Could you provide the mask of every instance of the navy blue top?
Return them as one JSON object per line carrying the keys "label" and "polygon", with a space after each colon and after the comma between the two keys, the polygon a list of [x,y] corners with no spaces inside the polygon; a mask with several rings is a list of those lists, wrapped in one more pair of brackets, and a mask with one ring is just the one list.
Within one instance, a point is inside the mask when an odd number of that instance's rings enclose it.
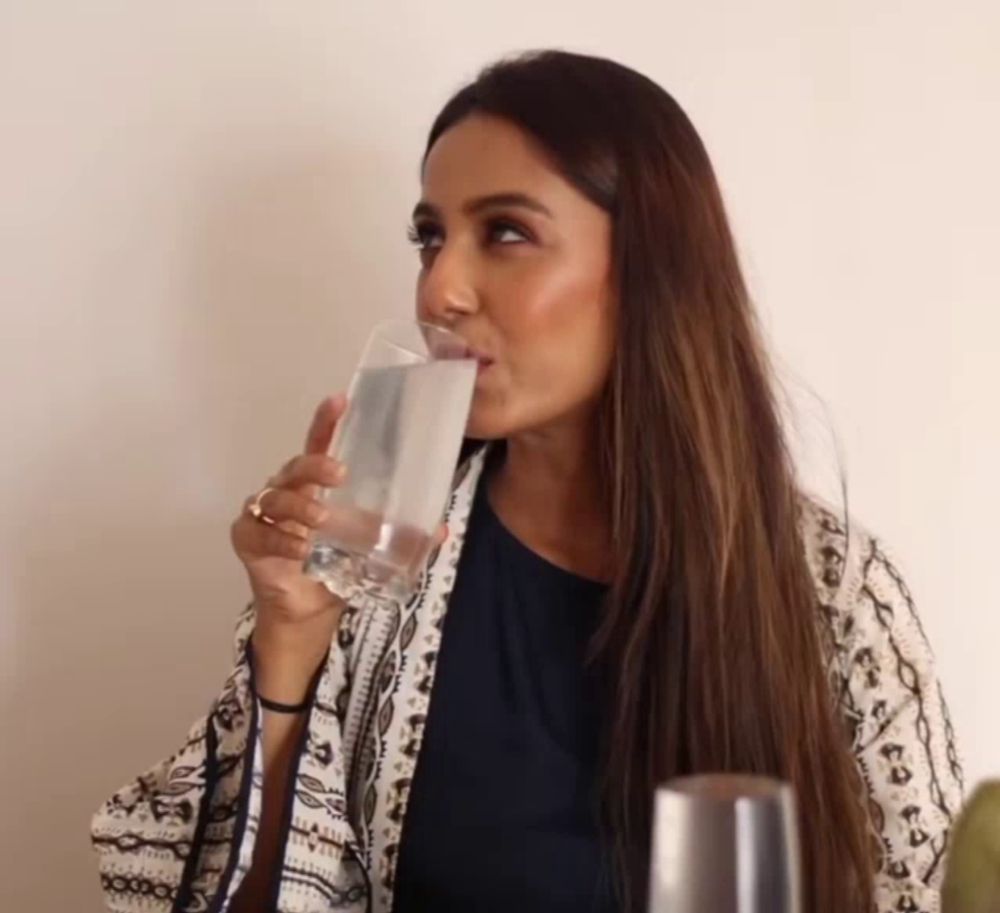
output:
{"label": "navy blue top", "polygon": [[444,629],[426,726],[403,829],[395,891],[394,913],[486,913],[490,911],[604,913],[615,910],[609,855],[598,830],[597,794],[599,720],[597,675],[584,666],[585,649],[596,625],[605,586],[558,568],[522,544],[503,526],[489,505],[485,475],[477,488]]}

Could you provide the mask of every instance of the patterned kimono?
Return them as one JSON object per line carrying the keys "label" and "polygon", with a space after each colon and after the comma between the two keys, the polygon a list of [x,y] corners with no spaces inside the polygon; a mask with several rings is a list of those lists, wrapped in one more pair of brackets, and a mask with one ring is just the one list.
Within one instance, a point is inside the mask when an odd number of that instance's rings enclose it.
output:
{"label": "patterned kimono", "polygon": [[[451,535],[428,563],[417,592],[406,604],[379,602],[361,595],[351,599],[317,680],[286,810],[281,874],[268,907],[281,913],[390,912],[403,821],[427,716],[443,624],[486,451],[480,449],[459,468],[445,515]],[[935,913],[950,827],[962,799],[962,775],[948,713],[933,671],[932,656],[908,590],[880,542],[851,525],[850,534],[836,516],[812,500],[802,498],[802,532],[817,593],[818,623],[827,627],[833,647],[829,659],[833,697],[844,716],[885,858],[875,886],[879,913]],[[95,814],[91,828],[107,910],[119,913],[225,912],[250,865],[262,807],[261,712],[246,648],[255,615],[251,604],[237,621],[234,667],[208,715],[194,724],[178,751],[112,795]]]}

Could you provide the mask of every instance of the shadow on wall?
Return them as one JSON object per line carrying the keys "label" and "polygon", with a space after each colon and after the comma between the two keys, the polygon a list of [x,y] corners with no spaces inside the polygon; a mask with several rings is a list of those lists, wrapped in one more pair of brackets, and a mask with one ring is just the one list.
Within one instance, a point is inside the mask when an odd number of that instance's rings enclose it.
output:
{"label": "shadow on wall", "polygon": [[[52,443],[30,481],[6,502],[24,533],[6,556],[16,576],[7,582],[19,611],[17,663],[1,714],[6,731],[1,775],[14,795],[0,823],[0,858],[17,861],[0,881],[0,897],[36,897],[38,909],[93,910],[101,908],[87,830],[89,816],[106,794],[179,746],[188,725],[207,710],[230,665],[230,627],[249,594],[241,567],[229,549],[228,526],[245,498],[300,448],[310,414],[322,395],[345,386],[358,350],[383,301],[402,309],[384,264],[400,245],[385,233],[407,201],[390,200],[399,212],[379,213],[385,202],[384,162],[369,150],[331,150],[325,146],[300,160],[249,164],[204,178],[194,216],[186,216],[172,253],[174,289],[153,320],[172,375],[158,382],[159,402],[144,401],[134,390],[120,389],[73,423],[53,424]],[[101,471],[80,479],[79,454],[96,452]],[[108,349],[130,345],[118,339]]]}

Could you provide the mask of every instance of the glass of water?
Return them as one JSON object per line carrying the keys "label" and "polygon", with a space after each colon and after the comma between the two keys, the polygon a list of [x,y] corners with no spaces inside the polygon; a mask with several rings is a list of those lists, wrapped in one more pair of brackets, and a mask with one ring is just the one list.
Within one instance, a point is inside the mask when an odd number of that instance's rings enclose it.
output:
{"label": "glass of water", "polygon": [[418,321],[390,320],[377,325],[369,338],[349,388],[347,406],[338,423],[328,453],[346,465],[347,474],[344,485],[321,492],[331,518],[316,533],[303,570],[347,601],[361,593],[383,599],[404,600],[412,594],[432,547],[434,535],[444,513],[468,417],[478,366],[465,341],[447,329]]}
{"label": "glass of water", "polygon": [[743,775],[715,774],[674,779],[656,791],[650,865],[649,913],[801,913],[801,881],[798,830],[793,792],[789,784],[768,778]]}

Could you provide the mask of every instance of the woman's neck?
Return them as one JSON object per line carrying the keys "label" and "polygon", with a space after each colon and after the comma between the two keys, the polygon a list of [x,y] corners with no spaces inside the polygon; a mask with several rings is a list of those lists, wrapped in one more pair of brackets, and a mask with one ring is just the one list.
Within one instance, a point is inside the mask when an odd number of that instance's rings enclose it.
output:
{"label": "woman's neck", "polygon": [[595,436],[588,426],[514,435],[500,445],[500,458],[486,480],[487,492],[492,508],[506,528],[529,548],[559,566],[578,575],[607,582],[612,576],[609,524],[600,473]]}

